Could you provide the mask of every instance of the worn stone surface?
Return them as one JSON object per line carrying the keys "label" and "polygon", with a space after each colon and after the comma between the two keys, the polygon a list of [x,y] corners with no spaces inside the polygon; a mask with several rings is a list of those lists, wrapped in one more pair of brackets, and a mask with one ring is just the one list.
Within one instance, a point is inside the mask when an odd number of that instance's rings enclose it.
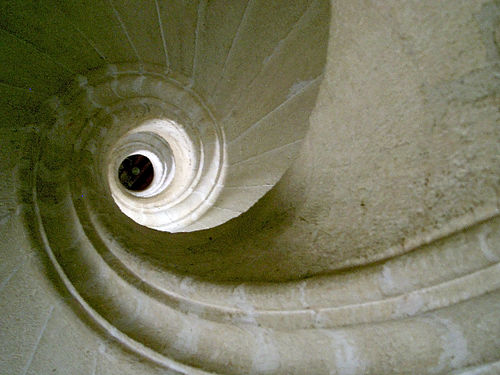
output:
{"label": "worn stone surface", "polygon": [[[498,199],[500,184],[500,5],[499,1],[325,0],[271,2],[262,0],[235,1],[121,0],[36,1],[24,0],[0,3],[0,368],[0,374],[417,374],[492,374],[500,372],[500,228]],[[120,185],[117,170],[122,158],[140,152],[150,156],[158,180],[135,194]]]}

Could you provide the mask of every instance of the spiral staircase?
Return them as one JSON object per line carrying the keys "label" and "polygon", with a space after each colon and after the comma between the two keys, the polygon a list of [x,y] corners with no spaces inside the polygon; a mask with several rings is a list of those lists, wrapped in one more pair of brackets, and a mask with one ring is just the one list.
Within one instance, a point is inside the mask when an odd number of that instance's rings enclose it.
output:
{"label": "spiral staircase", "polygon": [[0,375],[306,374],[500,374],[500,2],[496,0],[191,0],[3,0],[0,5]]}

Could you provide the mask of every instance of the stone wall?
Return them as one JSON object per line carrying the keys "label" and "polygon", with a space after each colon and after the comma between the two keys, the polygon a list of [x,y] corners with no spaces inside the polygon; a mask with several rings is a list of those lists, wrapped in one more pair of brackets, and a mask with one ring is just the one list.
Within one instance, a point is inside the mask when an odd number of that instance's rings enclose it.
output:
{"label": "stone wall", "polygon": [[[499,217],[500,163],[500,2],[488,0],[296,0],[292,1],[230,0],[80,0],[4,1],[0,6],[0,328],[0,374],[230,374],[494,374],[500,372],[500,224]],[[137,153],[149,159],[154,174],[145,188],[133,190],[123,184],[121,161]],[[128,177],[141,176],[146,169],[135,166]]]}

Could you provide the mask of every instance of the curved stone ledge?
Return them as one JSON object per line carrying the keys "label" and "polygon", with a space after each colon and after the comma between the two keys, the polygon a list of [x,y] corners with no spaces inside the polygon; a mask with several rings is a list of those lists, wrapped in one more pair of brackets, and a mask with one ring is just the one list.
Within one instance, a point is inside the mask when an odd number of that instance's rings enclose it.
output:
{"label": "curved stone ledge", "polygon": [[[500,359],[500,246],[498,138],[499,6],[496,1],[363,1],[351,0],[245,1],[93,1],[25,0],[0,4],[0,55],[4,60],[0,78],[0,199],[0,373],[47,374],[56,372],[80,374],[315,374],[450,374],[495,373]],[[149,175],[138,185],[129,182],[146,171]]]}

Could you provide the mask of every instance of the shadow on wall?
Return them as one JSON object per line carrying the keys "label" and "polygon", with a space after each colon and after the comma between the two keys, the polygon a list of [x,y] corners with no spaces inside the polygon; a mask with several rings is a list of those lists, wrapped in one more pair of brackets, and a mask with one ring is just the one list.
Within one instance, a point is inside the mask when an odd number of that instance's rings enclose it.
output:
{"label": "shadow on wall", "polygon": [[[214,78],[206,76],[197,88],[212,109],[214,114],[226,131],[230,158],[229,163],[235,162],[238,168],[234,174],[229,173],[225,183],[228,195],[245,191],[252,196],[264,197],[261,201],[240,216],[218,227],[197,232],[168,234],[150,230],[125,219],[118,228],[114,215],[102,215],[100,226],[112,233],[118,247],[132,256],[147,259],[160,268],[213,280],[235,280],[266,279],[271,276],[282,278],[273,268],[278,264],[286,265],[279,249],[273,249],[273,238],[288,227],[286,199],[270,191],[291,163],[302,146],[302,141],[309,125],[309,116],[315,105],[326,57],[330,16],[329,1],[290,2],[285,6],[261,2],[252,3],[238,25],[241,36],[234,36],[230,48],[236,56],[244,56],[238,61],[229,58],[221,65],[227,77],[214,84],[218,95],[205,94],[211,91],[201,86]],[[279,176],[273,177],[272,169],[266,166],[284,157],[285,166],[281,167]],[[225,210],[241,210],[224,201],[215,203]],[[243,138],[232,129],[243,129]],[[281,31],[278,35],[271,31],[274,27]],[[257,4],[263,6],[258,11]]]}

